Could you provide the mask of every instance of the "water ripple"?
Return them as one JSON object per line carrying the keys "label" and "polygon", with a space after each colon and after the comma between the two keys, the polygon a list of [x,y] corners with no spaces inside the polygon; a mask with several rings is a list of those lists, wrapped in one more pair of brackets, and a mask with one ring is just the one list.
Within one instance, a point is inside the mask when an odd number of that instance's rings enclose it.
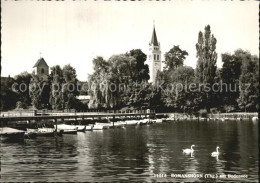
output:
{"label": "water ripple", "polygon": [[[258,181],[258,167],[259,163],[258,158],[258,132],[253,123],[239,123],[235,122],[223,123],[180,122],[169,124],[157,124],[149,126],[136,127],[128,127],[125,129],[110,129],[98,132],[93,132],[79,133],[76,135],[66,135],[56,138],[49,138],[43,137],[14,142],[12,141],[1,141],[0,158],[1,156],[1,182],[6,182],[10,181],[15,182],[33,181],[50,182],[94,182],[129,181],[138,182],[142,181],[155,182],[172,182],[195,181],[199,182],[212,181],[204,178],[173,178],[169,176],[172,174],[188,174],[186,173],[204,174],[208,173],[248,175],[247,179],[238,179],[241,181],[249,181],[253,182]],[[189,147],[192,144],[196,144],[193,156],[183,154],[181,149]],[[215,150],[216,146],[220,146],[221,155],[216,158],[210,156],[211,152]],[[167,177],[161,178],[155,178],[155,174],[167,174]],[[220,181],[228,182],[237,181],[233,179],[217,179]],[[251,129],[252,133],[248,133]]]}

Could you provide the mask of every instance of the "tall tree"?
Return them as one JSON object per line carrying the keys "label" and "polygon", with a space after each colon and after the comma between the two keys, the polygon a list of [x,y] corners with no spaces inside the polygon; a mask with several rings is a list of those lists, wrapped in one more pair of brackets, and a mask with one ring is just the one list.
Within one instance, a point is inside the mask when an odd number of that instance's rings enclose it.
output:
{"label": "tall tree", "polygon": [[53,109],[69,109],[77,107],[75,106],[77,102],[76,97],[79,93],[77,89],[77,82],[78,82],[77,78],[76,71],[72,66],[68,65],[66,65],[61,69],[59,65],[52,67],[51,70],[50,78],[52,85],[51,84],[50,104],[51,104]]}
{"label": "tall tree", "polygon": [[217,59],[216,46],[217,41],[213,34],[211,34],[210,26],[208,24],[205,28],[204,32],[203,34],[200,30],[198,37],[198,42],[196,45],[197,54],[196,56],[198,60],[197,59],[197,64],[195,74],[196,78],[199,83],[204,85],[204,88],[202,88],[202,94],[204,99],[205,107],[207,110],[207,112],[210,112],[210,107],[212,107],[214,96],[212,89],[208,91],[205,90],[205,86],[206,87],[212,88],[210,87],[214,84],[216,77],[216,63]]}
{"label": "tall tree", "polygon": [[1,77],[1,83],[0,87],[1,87],[0,97],[1,101],[0,100],[1,107],[1,111],[9,110],[15,108],[18,97],[19,97],[17,93],[13,91],[12,86],[14,84],[15,80],[9,76],[5,79]]}
{"label": "tall tree", "polygon": [[19,100],[22,104],[23,102],[23,106],[27,106],[31,105],[31,100],[29,90],[29,84],[31,80],[32,76],[30,73],[26,72],[23,72],[13,78],[15,79],[15,83],[14,87],[19,97],[18,101]]}
{"label": "tall tree", "polygon": [[149,74],[149,68],[147,64],[145,64],[146,58],[147,58],[146,54],[145,54],[139,49],[133,49],[132,51],[131,49],[129,53],[126,53],[126,56],[130,56],[134,57],[136,62],[136,66],[134,74],[133,81],[141,82],[144,81],[148,81],[150,77]]}
{"label": "tall tree", "polygon": [[188,52],[185,50],[180,49],[179,45],[177,46],[173,46],[173,48],[172,48],[167,52],[166,52],[164,56],[165,56],[165,62],[164,60],[165,65],[164,69],[167,70],[172,70],[178,67],[179,66],[183,66],[183,63],[186,58],[187,55],[188,57]]}
{"label": "tall tree", "polygon": [[233,55],[226,53],[222,54],[222,59],[223,65],[221,70],[220,71],[220,78],[222,82],[222,93],[221,97],[222,103],[228,109],[235,110],[238,106],[236,99],[237,101],[239,94],[239,78],[241,73],[241,69],[242,61],[240,56],[239,55],[240,50],[237,50]]}
{"label": "tall tree", "polygon": [[51,67],[51,75],[50,73],[51,86],[50,97],[49,101],[52,107],[52,109],[61,110],[59,109],[64,109],[64,102],[62,97],[61,88],[62,90],[62,85],[64,82],[63,73],[61,67],[58,65]]}
{"label": "tall tree", "polygon": [[[113,108],[125,105],[126,104],[120,103],[122,102],[120,98],[123,94],[123,91],[126,91],[126,85],[130,82],[132,82],[136,75],[136,67],[137,63],[135,58],[131,56],[129,56],[125,54],[122,54],[118,55],[114,55],[110,57],[108,61],[110,65],[108,73],[109,73],[109,82],[108,80],[109,92],[110,99],[108,102],[109,106]],[[121,84],[121,88],[122,90],[120,92],[119,87],[120,83]]]}
{"label": "tall tree", "polygon": [[249,52],[240,50],[236,52],[236,56],[237,55],[242,58],[241,74],[239,78],[240,86],[240,94],[238,100],[238,104],[240,108],[246,111],[258,111],[259,109],[258,98],[259,100],[259,58],[256,56],[252,56]]}
{"label": "tall tree", "polygon": [[195,96],[190,94],[193,93],[189,91],[188,88],[189,85],[194,82],[194,70],[192,67],[184,66],[180,66],[174,70],[170,71],[167,76],[168,80],[167,85],[163,93],[163,98],[165,102],[166,106],[181,112],[185,112],[186,108],[190,108],[189,105],[192,105],[193,98],[191,97]]}
{"label": "tall tree", "polygon": [[79,91],[77,89],[77,83],[78,81],[75,68],[68,64],[63,67],[63,74],[64,82],[62,92],[63,101],[65,102],[65,108],[68,109],[75,108],[78,102],[75,97],[79,95]]}
{"label": "tall tree", "polygon": [[194,69],[192,67],[188,66],[181,66],[179,67],[175,70],[169,72],[168,75],[170,82],[176,82],[184,84],[190,83],[194,81]]}
{"label": "tall tree", "polygon": [[[136,83],[145,83],[149,78],[149,71],[148,66],[149,65],[145,64],[146,56],[140,49],[136,49],[124,54],[113,55],[106,62],[102,57],[98,57],[93,60],[94,69],[94,73],[89,77],[89,82],[92,87],[91,88],[90,95],[92,96],[92,100],[90,102],[89,107],[93,106],[94,107],[117,108],[132,104],[136,104],[138,101],[133,93],[138,89],[135,87]],[[133,102],[129,102],[130,99]]]}
{"label": "tall tree", "polygon": [[88,81],[89,79],[88,83],[90,84],[90,89],[89,93],[92,97],[92,98],[89,103],[89,107],[92,108],[108,107],[106,105],[106,104],[108,100],[108,91],[106,87],[105,87],[109,78],[108,79],[108,75],[109,63],[101,57],[99,56],[95,58],[94,58],[92,62],[93,62],[93,66],[94,72],[93,74],[89,76]]}
{"label": "tall tree", "polygon": [[35,108],[40,109],[48,108],[49,109],[51,107],[49,103],[50,93],[50,82],[49,78],[46,79],[37,75],[36,76],[33,72],[32,77],[30,84],[30,95],[32,102],[32,104]]}

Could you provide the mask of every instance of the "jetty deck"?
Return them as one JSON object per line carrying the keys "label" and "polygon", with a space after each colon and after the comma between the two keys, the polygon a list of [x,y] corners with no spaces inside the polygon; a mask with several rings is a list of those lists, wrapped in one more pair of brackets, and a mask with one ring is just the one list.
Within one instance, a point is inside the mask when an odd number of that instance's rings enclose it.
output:
{"label": "jetty deck", "polygon": [[21,115],[15,116],[1,116],[0,118],[1,122],[21,121],[29,121],[33,120],[37,121],[42,120],[55,120],[53,121],[69,119],[82,120],[90,118],[94,119],[107,118],[111,118],[115,119],[117,117],[142,117],[140,116],[151,117],[155,115],[155,113],[153,112],[151,113],[70,113],[46,114],[40,114],[32,116]]}

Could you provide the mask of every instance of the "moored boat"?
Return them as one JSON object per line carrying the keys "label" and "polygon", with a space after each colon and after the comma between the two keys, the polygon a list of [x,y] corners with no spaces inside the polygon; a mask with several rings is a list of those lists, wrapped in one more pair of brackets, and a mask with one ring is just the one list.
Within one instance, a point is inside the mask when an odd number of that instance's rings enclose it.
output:
{"label": "moored boat", "polygon": [[37,131],[37,136],[42,136],[51,137],[55,136],[56,132],[55,134],[56,131],[55,128],[49,128],[41,127],[43,128],[38,128]]}
{"label": "moored boat", "polygon": [[162,123],[163,121],[163,119],[155,119],[155,123]]}
{"label": "moored boat", "polygon": [[28,139],[32,139],[37,137],[38,130],[36,129],[30,129],[28,127],[24,135],[24,138]]}
{"label": "moored boat", "polygon": [[139,122],[140,121],[134,120],[127,120],[125,121],[126,125],[137,125]]}
{"label": "moored boat", "polygon": [[96,124],[93,126],[93,130],[103,130],[103,125]]}
{"label": "moored boat", "polygon": [[117,122],[118,124],[118,128],[124,128],[126,124],[126,122],[124,121],[119,121]]}
{"label": "moored boat", "polygon": [[146,118],[144,119],[139,120],[139,123],[137,124],[142,125],[147,124],[151,121],[150,120]]}
{"label": "moored boat", "polygon": [[113,122],[110,122],[109,125],[110,128],[122,128],[125,124],[125,122],[121,121],[117,121],[116,123],[115,121],[113,125]]}
{"label": "moored boat", "polygon": [[86,130],[86,126],[84,125],[76,125],[77,129],[77,131],[85,132],[84,131]]}
{"label": "moored boat", "polygon": [[[113,123],[114,122],[110,122],[109,124],[108,122],[108,127],[110,128],[114,128]],[[115,123],[114,124],[115,126]]]}
{"label": "moored boat", "polygon": [[95,125],[99,126],[103,126],[103,129],[108,129],[110,127],[110,123],[96,123]]}
{"label": "moored boat", "polygon": [[92,131],[94,125],[87,125],[85,129],[85,131]]}
{"label": "moored boat", "polygon": [[162,122],[166,122],[167,120],[166,119],[168,118],[162,118]]}
{"label": "moored boat", "polygon": [[167,118],[166,118],[162,121],[164,122],[175,121],[175,118],[173,117],[169,117]]}
{"label": "moored boat", "polygon": [[257,122],[258,121],[258,117],[254,116],[252,119],[253,122]]}
{"label": "moored boat", "polygon": [[148,124],[148,122],[139,121],[141,122],[137,123],[141,126],[143,126]]}
{"label": "moored boat", "polygon": [[202,121],[206,121],[208,119],[204,117],[199,117],[199,120]]}
{"label": "moored boat", "polygon": [[5,138],[16,139],[23,139],[24,137],[25,131],[21,130],[19,130],[12,128],[7,127],[4,127],[0,128],[0,136]]}
{"label": "moored boat", "polygon": [[76,125],[70,125],[64,124],[61,124],[57,125],[57,131],[61,131],[62,129],[63,133],[64,134],[77,134],[78,128]]}

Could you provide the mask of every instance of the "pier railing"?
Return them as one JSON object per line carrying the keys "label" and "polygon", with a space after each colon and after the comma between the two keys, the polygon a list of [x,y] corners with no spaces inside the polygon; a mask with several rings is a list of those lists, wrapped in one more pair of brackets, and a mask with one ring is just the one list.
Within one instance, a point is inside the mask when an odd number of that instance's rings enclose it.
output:
{"label": "pier railing", "polygon": [[246,119],[244,118],[251,119],[253,117],[258,116],[258,113],[256,112],[236,112],[232,113],[224,113],[212,114],[208,114],[207,117],[212,118],[225,118],[234,119],[241,118]]}
{"label": "pier railing", "polygon": [[113,113],[95,112],[89,113],[91,112],[62,113],[51,113],[42,115],[42,114],[26,115],[21,115],[15,116],[17,115],[11,116],[5,116],[1,115],[0,120],[6,124],[12,121],[15,122],[26,122],[26,120],[29,124],[31,121],[52,121],[57,123],[57,121],[72,120],[70,119],[77,120],[86,120],[90,119],[95,120],[99,120],[103,118],[111,119],[111,121],[115,121],[116,118],[141,117],[154,117],[156,113],[149,111],[143,111],[143,113],[137,113],[137,111],[133,111],[130,113],[122,113],[124,112],[118,113]]}
{"label": "pier railing", "polygon": [[33,116],[42,116],[47,115],[54,116],[58,116],[77,115],[82,115],[101,114],[115,114],[113,113],[122,114],[131,114],[150,113],[155,113],[155,111],[153,110],[132,110],[126,109],[128,110],[90,110],[82,112],[78,112],[74,110],[65,110],[61,111],[55,110],[17,110],[4,112],[0,112],[0,116],[3,117],[14,117]]}

